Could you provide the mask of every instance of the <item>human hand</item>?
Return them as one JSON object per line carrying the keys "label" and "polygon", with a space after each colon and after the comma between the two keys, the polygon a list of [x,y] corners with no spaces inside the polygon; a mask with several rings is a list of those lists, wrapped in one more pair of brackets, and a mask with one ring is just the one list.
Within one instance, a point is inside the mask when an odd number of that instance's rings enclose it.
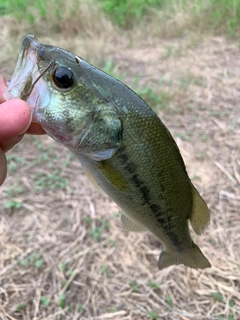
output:
{"label": "human hand", "polygon": [[44,134],[45,132],[40,125],[35,123],[31,123],[32,116],[31,115],[31,110],[28,104],[24,100],[16,99],[5,101],[3,97],[3,93],[7,88],[6,82],[4,78],[0,75],[0,186],[4,182],[7,172],[7,163],[5,153],[21,140],[25,133],[36,134]]}

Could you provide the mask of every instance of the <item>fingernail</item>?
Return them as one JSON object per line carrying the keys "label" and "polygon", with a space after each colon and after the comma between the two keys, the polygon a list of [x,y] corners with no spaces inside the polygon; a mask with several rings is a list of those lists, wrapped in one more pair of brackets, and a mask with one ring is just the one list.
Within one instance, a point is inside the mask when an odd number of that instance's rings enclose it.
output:
{"label": "fingernail", "polygon": [[23,136],[28,129],[32,121],[32,114],[31,112],[29,123],[28,124],[23,131],[21,131],[18,135],[18,137]]}

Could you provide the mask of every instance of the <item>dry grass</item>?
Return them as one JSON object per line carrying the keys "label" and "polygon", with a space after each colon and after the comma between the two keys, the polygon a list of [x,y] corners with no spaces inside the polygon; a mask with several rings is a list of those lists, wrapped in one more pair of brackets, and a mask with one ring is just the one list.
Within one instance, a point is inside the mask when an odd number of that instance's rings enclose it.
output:
{"label": "dry grass", "polygon": [[[161,8],[157,9],[154,7],[148,9],[148,13],[142,21],[140,31],[147,32],[152,38],[152,35],[164,37],[164,38],[171,37],[179,37],[179,36],[192,34],[199,37],[203,34],[221,35],[224,34],[230,37],[237,38],[239,33],[239,2],[232,0],[215,1],[209,0],[170,0],[166,1],[162,1],[163,4]],[[136,33],[139,29],[138,25],[135,31]]]}
{"label": "dry grass", "polygon": [[[109,60],[114,60],[126,73],[125,83],[132,84],[138,71],[141,75],[139,85],[164,90],[169,96],[169,107],[158,112],[177,140],[185,160],[190,176],[210,207],[212,217],[210,226],[202,236],[193,238],[211,262],[213,268],[201,271],[194,270],[180,266],[158,271],[157,262],[161,247],[151,234],[123,233],[119,228],[118,208],[110,200],[94,190],[85,177],[78,162],[69,157],[69,152],[47,137],[36,138],[27,137],[9,153],[9,176],[1,188],[0,231],[0,319],[102,319],[125,320],[152,319],[162,319],[167,320],[240,319],[240,215],[240,194],[239,125],[240,73],[239,50],[236,43],[230,43],[221,38],[211,38],[193,46],[189,45],[189,40],[183,39],[176,40],[163,40],[156,42],[139,42],[137,46],[121,49],[120,44],[113,49],[105,48]],[[5,42],[8,49],[3,49],[0,65],[5,76],[11,74],[6,55],[7,50],[12,50],[9,44]],[[73,49],[84,57],[85,51],[76,44],[74,38],[67,48]],[[61,45],[56,37],[51,43]],[[157,88],[161,79],[161,89]],[[11,208],[5,208],[7,203]]]}
{"label": "dry grass", "polygon": [[[11,16],[0,17],[0,37],[1,49],[0,54],[1,68],[1,72],[10,76],[16,62],[19,45],[24,35],[30,33],[41,39],[42,43],[51,43],[53,38],[57,42],[59,47],[66,48],[73,52],[80,53],[85,59],[89,59],[93,64],[102,64],[106,59],[106,53],[108,54],[118,45],[125,42],[124,37],[120,37],[120,32],[102,12],[100,7],[97,2],[93,0],[89,1],[81,1],[69,0],[61,3],[61,9],[62,15],[59,19],[55,13],[54,3],[49,1],[47,10],[48,14],[45,19],[37,18],[34,24],[22,20],[18,21]],[[76,13],[72,15],[73,8]]]}

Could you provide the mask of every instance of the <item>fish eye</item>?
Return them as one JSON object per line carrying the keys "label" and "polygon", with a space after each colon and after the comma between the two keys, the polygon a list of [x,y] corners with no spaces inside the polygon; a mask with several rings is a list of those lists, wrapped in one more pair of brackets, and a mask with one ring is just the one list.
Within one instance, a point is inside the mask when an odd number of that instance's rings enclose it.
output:
{"label": "fish eye", "polygon": [[62,89],[70,89],[74,82],[74,77],[72,72],[69,68],[61,66],[60,66],[56,68],[52,76],[53,81],[57,88]]}

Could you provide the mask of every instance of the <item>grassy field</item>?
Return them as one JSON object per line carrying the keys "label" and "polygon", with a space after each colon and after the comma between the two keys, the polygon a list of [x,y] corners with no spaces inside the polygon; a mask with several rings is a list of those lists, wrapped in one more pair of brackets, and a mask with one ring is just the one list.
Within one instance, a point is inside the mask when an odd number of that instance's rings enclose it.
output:
{"label": "grassy field", "polygon": [[[71,0],[67,2],[62,0],[37,0],[33,2],[30,0],[0,0],[0,15],[11,15],[15,17],[20,21],[29,22],[33,27],[40,21],[45,21],[42,30],[46,28],[61,28],[66,19],[76,27],[82,24],[79,20],[79,14],[88,3],[92,14],[96,7],[102,14],[105,13],[110,20],[115,24],[125,29],[133,29],[142,25],[145,31],[149,28],[162,35],[168,33],[178,35],[187,30],[196,30],[200,28],[202,33],[204,31],[220,34],[224,33],[231,37],[238,37],[240,18],[240,0],[125,0],[121,1],[117,0],[93,0],[89,1],[83,0]],[[74,30],[80,33],[82,30]]]}
{"label": "grassy field", "polygon": [[66,150],[48,137],[25,136],[22,142],[7,154],[9,174],[0,191],[0,319],[55,320],[71,319],[122,320],[158,319],[163,320],[240,320],[240,156],[239,103],[240,99],[239,18],[240,1],[209,1],[205,0],[159,1],[64,1],[36,1],[34,7],[30,1],[0,1],[0,73],[10,79],[17,57],[18,47],[23,36],[27,33],[35,33],[41,42],[60,46],[74,52],[130,86],[153,107],[176,139],[186,164],[189,175],[209,206],[211,213],[211,224],[201,237],[193,235],[194,239],[211,262],[212,268],[201,271],[179,266],[175,266],[159,271],[156,264],[162,247],[150,233],[143,234],[125,233],[119,228],[118,208],[110,199],[97,192],[87,180],[78,161]]}

